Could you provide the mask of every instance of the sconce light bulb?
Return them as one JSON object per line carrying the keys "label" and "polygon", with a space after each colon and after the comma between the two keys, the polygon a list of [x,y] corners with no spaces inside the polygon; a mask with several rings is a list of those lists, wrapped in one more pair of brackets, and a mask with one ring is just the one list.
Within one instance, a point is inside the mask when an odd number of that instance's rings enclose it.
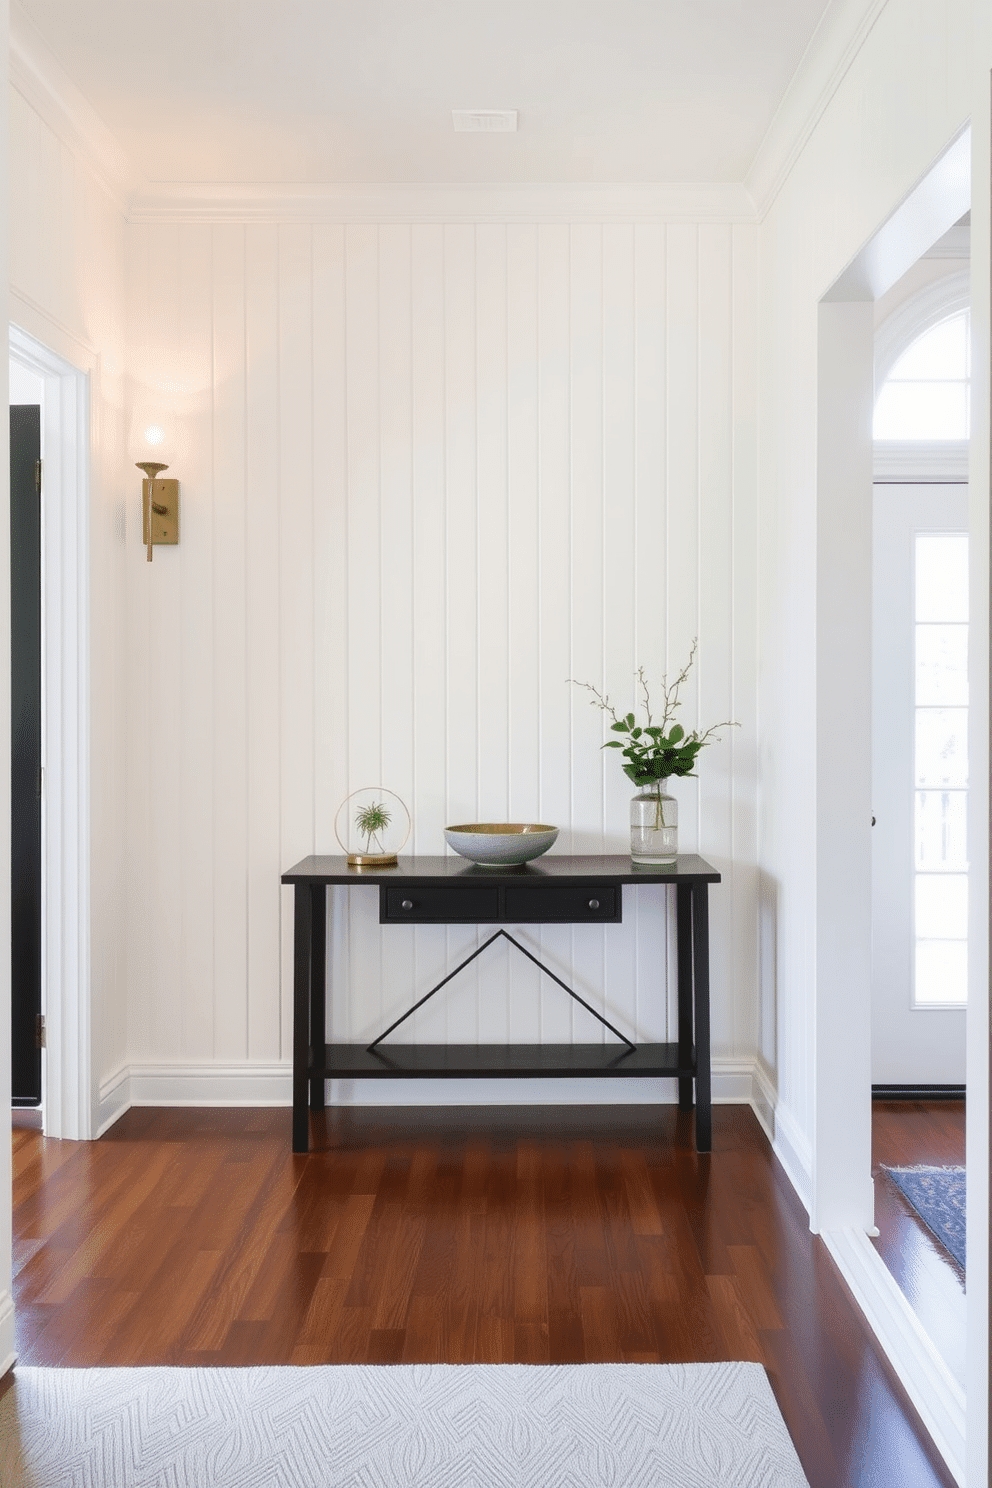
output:
{"label": "sconce light bulb", "polygon": [[149,444],[155,446],[162,444],[165,438],[165,432],[159,425],[151,425],[145,429],[144,434],[145,441]]}

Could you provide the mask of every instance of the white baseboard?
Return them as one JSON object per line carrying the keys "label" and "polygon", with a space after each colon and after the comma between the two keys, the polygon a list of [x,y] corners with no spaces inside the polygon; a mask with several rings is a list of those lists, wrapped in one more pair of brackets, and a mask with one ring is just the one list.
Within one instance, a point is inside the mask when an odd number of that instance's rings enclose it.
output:
{"label": "white baseboard", "polygon": [[777,1095],[770,1075],[760,1060],[755,1060],[752,1067],[753,1093],[751,1104],[757,1118],[769,1142],[774,1148],[775,1117]]}
{"label": "white baseboard", "polygon": [[[565,1078],[539,1080],[526,1078],[397,1080],[393,1079],[329,1080],[327,1094],[330,1105],[358,1106],[570,1104],[675,1104],[678,1089],[674,1079]],[[96,1128],[100,1136],[132,1105],[167,1106],[289,1106],[292,1098],[292,1075],[290,1063],[220,1062],[135,1064],[119,1069],[100,1085]],[[714,1104],[749,1104],[758,1109],[755,1062],[747,1059],[715,1058],[712,1063],[712,1096]],[[767,1098],[764,1089],[759,1099],[763,1105]]]}
{"label": "white baseboard", "polygon": [[97,1106],[93,1127],[96,1139],[102,1136],[127,1110],[133,1102],[131,1098],[130,1069],[124,1065],[99,1084]]}
{"label": "white baseboard", "polygon": [[953,1376],[867,1236],[859,1230],[824,1231],[821,1236],[861,1310],[956,1482],[964,1488],[966,1468],[965,1427],[966,1413],[964,1388]]}
{"label": "white baseboard", "polygon": [[808,1214],[812,1212],[812,1152],[809,1141],[787,1109],[775,1104],[771,1116],[773,1130],[771,1137],[773,1150],[780,1161]]}
{"label": "white baseboard", "polygon": [[0,1379],[13,1367],[16,1359],[15,1342],[15,1322],[13,1298],[9,1291],[0,1291]]}

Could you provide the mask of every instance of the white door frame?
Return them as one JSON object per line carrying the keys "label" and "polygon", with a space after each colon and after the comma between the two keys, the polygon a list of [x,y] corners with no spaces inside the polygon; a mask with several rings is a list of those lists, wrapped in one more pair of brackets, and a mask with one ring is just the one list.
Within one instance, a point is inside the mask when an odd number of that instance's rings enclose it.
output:
{"label": "white door frame", "polygon": [[89,376],[17,326],[9,327],[9,358],[44,380],[42,515],[42,750],[44,772],[42,846],[42,1001],[46,1022],[47,1049],[43,1067],[44,1131],[52,1137],[85,1140],[93,1134],[91,1016],[90,902],[89,637]]}
{"label": "white door frame", "polygon": [[[816,688],[817,729],[816,980],[812,1036],[813,1112],[812,1229],[821,1233],[863,1312],[958,1483],[964,1481],[966,1398],[868,1239],[873,1227],[870,1084],[871,842],[870,679],[873,303],[969,209],[971,201],[971,128],[961,132],[820,300],[818,320]],[[975,721],[970,732],[977,777],[987,756],[987,737],[977,747],[976,726],[986,719],[987,678],[977,675],[988,659],[988,568],[980,563],[988,524],[973,525],[971,682]],[[985,911],[971,915],[969,1037],[979,1027],[989,949],[978,929],[988,910],[988,877],[978,845],[987,838],[984,791],[976,781],[969,812],[969,833],[976,846],[971,901],[984,896]],[[969,1290],[969,1332],[979,1333],[988,1305],[988,1279],[979,1263]],[[976,1422],[983,1408],[984,1378],[969,1367]],[[968,1168],[987,1163],[969,1127]],[[968,1073],[976,1101],[988,1100],[988,1084]],[[981,1181],[977,1182],[975,1212],[985,1205]],[[848,744],[839,749],[839,730]]]}

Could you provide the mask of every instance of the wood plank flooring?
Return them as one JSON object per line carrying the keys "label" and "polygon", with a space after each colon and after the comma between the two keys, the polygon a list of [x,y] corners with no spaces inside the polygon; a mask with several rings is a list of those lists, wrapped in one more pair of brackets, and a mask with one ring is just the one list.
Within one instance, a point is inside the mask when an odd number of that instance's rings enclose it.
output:
{"label": "wood plank flooring", "polygon": [[934,1101],[874,1100],[872,1110],[873,1173],[875,1180],[875,1213],[879,1236],[874,1242],[888,1268],[952,1372],[963,1383],[966,1373],[966,1304],[964,1278],[954,1262],[901,1195],[882,1167],[927,1164],[939,1166],[965,1165],[965,1101]]}
{"label": "wood plank flooring", "polygon": [[329,1112],[315,1119],[316,1150],[304,1157],[291,1154],[288,1110],[133,1110],[96,1144],[51,1141],[30,1130],[14,1131],[15,1294],[20,1362],[52,1365],[373,1362],[541,1362],[757,1360],[765,1365],[812,1488],[951,1488],[949,1477],[867,1331],[748,1107],[714,1110],[714,1151],[702,1158],[692,1149],[691,1118],[670,1107],[372,1109]]}

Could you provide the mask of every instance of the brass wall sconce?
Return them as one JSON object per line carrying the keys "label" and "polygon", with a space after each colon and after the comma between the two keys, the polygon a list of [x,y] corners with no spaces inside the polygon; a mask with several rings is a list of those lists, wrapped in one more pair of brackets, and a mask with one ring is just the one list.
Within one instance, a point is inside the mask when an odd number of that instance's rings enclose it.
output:
{"label": "brass wall sconce", "polygon": [[179,482],[175,479],[160,480],[155,477],[169,466],[159,462],[148,461],[135,463],[146,474],[142,486],[142,514],[143,520],[142,539],[146,549],[146,562],[152,562],[153,546],[158,544],[177,545],[179,540]]}

